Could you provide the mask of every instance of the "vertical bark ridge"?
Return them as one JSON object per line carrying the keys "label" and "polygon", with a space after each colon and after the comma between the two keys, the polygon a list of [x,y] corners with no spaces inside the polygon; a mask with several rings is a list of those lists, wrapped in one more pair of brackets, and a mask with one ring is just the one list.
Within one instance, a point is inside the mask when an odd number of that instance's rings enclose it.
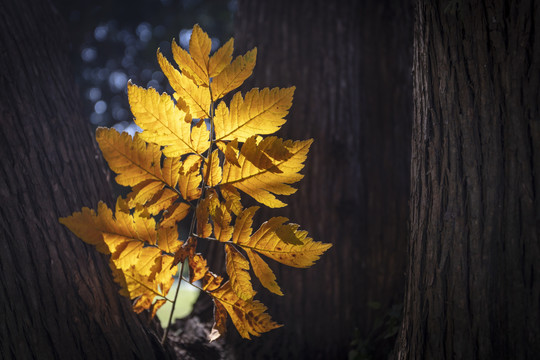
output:
{"label": "vertical bark ridge", "polygon": [[538,136],[531,132],[538,120],[538,75],[540,55],[536,40],[540,34],[533,20],[540,15],[538,5],[530,1],[508,3],[503,1],[447,2],[430,2],[420,1],[416,13],[414,57],[415,118],[413,125],[411,209],[411,232],[409,276],[404,320],[398,345],[398,358],[474,358],[481,359],[504,358],[533,358],[539,349],[539,284],[533,280],[540,274],[538,240],[538,182],[535,178],[537,153],[533,139]]}

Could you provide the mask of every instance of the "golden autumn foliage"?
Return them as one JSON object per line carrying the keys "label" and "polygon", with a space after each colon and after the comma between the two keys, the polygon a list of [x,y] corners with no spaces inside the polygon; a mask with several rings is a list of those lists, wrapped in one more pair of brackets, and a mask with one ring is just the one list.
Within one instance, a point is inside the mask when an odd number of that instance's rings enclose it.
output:
{"label": "golden autumn foliage", "polygon": [[[258,207],[243,208],[241,201],[243,192],[265,206],[275,208],[287,205],[276,196],[292,195],[296,190],[292,185],[303,179],[301,174],[312,140],[294,141],[271,136],[286,122],[285,118],[292,104],[294,88],[252,89],[243,96],[240,92],[233,93],[228,103],[220,99],[240,86],[251,74],[255,65],[256,48],[233,59],[233,38],[210,56],[211,42],[207,34],[196,24],[193,29],[188,52],[173,42],[172,51],[177,68],[158,51],[158,62],[175,92],[172,96],[128,83],[128,97],[135,122],[143,131],[132,137],[115,129],[97,128],[96,135],[98,144],[118,183],[132,189],[126,198],[118,198],[114,212],[100,201],[96,211],[87,208],[59,220],[77,236],[104,254],[110,254],[110,264],[115,280],[121,287],[121,294],[134,300],[133,309],[138,312],[149,310],[153,316],[159,307],[172,299],[167,295],[180,266],[189,265],[190,279],[179,279],[188,282],[202,281],[200,289],[213,298],[215,306],[215,323],[209,337],[211,341],[224,334],[228,316],[242,337],[256,336],[280,326],[266,312],[267,308],[255,298],[252,275],[270,292],[283,296],[275,275],[264,259],[268,258],[289,266],[303,268],[310,267],[331,245],[313,241],[306,232],[283,217],[273,217],[253,231],[253,217]],[[223,244],[228,281],[211,272],[203,255],[196,252],[198,241],[215,241]],[[188,239],[179,239],[178,228],[191,212],[192,216],[184,225],[189,231]]]}

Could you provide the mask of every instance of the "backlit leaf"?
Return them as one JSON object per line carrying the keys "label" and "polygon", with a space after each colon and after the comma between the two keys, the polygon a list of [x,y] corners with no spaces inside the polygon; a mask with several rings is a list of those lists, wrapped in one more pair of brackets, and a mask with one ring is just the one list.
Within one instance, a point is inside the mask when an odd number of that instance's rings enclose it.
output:
{"label": "backlit leaf", "polygon": [[243,208],[241,202],[241,198],[240,194],[237,189],[230,185],[221,185],[220,188],[222,195],[226,201],[226,208],[233,212],[235,215],[239,215]]}
{"label": "backlit leaf", "polygon": [[266,306],[256,300],[245,301],[238,297],[232,289],[231,282],[229,281],[218,289],[209,294],[225,308],[240,335],[244,338],[250,339],[250,335],[260,336],[260,334],[282,326],[274,322],[266,312]]}
{"label": "backlit leaf", "polygon": [[203,85],[208,86],[209,82],[208,75],[207,71],[203,68],[199,67],[188,52],[180,47],[177,43],[173,40],[171,48],[175,62],[177,63],[182,73],[187,76],[194,80],[197,85]]}
{"label": "backlit leaf", "polygon": [[152,215],[156,215],[163,210],[168,209],[179,196],[176,192],[168,188],[164,188],[157,193],[150,201],[146,203],[146,208],[148,212]]}
{"label": "backlit leaf", "polygon": [[[332,245],[314,241],[308,237],[306,231],[297,230],[299,225],[293,224],[282,224],[288,219],[283,217],[275,217],[264,223],[261,226],[254,234],[249,237],[242,237],[238,239],[238,245],[253,250],[288,266],[304,268],[312,266],[315,261]],[[281,233],[287,233],[292,231],[301,245],[285,242],[280,236]],[[287,228],[285,232],[283,228]]]}
{"label": "backlit leaf", "polygon": [[209,78],[209,56],[211,48],[211,40],[207,34],[197,25],[193,27],[189,44],[189,51],[191,56],[195,63],[203,74],[205,80]]}
{"label": "backlit leaf", "polygon": [[228,93],[237,88],[252,74],[256,60],[257,49],[254,48],[242,56],[239,56],[228,65],[224,69],[220,74],[214,77],[211,85],[212,91],[212,95],[214,102]]}
{"label": "backlit leaf", "polygon": [[[128,82],[128,95],[132,113],[135,117],[135,122],[143,131],[140,136],[144,140],[148,142],[152,142],[165,147],[163,153],[168,157],[178,157],[184,154],[191,153],[202,153],[209,147],[209,140],[207,142],[193,141],[191,137],[191,124],[187,123],[183,121],[187,114],[186,114],[176,107],[170,96],[165,93],[160,96],[154,88],[145,89],[132,84]],[[209,139],[209,135],[207,132],[207,139]]]}
{"label": "backlit leaf", "polygon": [[167,213],[163,215],[163,219],[160,223],[160,226],[165,227],[171,227],[185,218],[188,214],[191,208],[190,204],[184,203],[176,203],[167,209]]}
{"label": "backlit leaf", "polygon": [[[240,168],[229,163],[224,163],[222,185],[231,185],[246,193],[258,201],[270,207],[282,207],[286,205],[272,194],[283,195],[291,195],[297,190],[289,185],[302,179],[303,175],[298,173],[303,167],[312,139],[304,141],[282,141],[275,137],[267,137],[257,145],[254,138],[248,139],[241,149],[238,161],[241,166]],[[268,149],[274,150],[277,144],[281,148],[289,153],[290,157],[283,160],[273,159],[264,151]]]}
{"label": "backlit leaf", "polygon": [[199,198],[201,194],[201,190],[199,186],[202,180],[202,177],[199,170],[201,162],[201,158],[195,155],[192,155],[187,157],[180,168],[178,186],[180,192],[185,200],[193,200]]}
{"label": "backlit leaf", "polygon": [[[310,267],[331,245],[313,241],[306,232],[283,217],[274,217],[264,223],[254,232],[253,219],[258,206],[243,208],[240,190],[268,207],[286,206],[276,196],[293,194],[296,190],[292,185],[299,181],[312,140],[286,141],[271,135],[282,127],[291,106],[295,88],[252,89],[243,96],[240,92],[224,97],[240,86],[252,74],[256,61],[257,48],[233,60],[234,40],[230,39],[210,57],[212,40],[199,26],[192,29],[188,53],[173,40],[172,51],[176,65],[171,64],[158,50],[157,57],[160,66],[175,92],[170,95],[128,84],[128,98],[135,122],[143,131],[132,136],[109,129],[100,128],[95,132],[98,143],[119,184],[132,188],[125,199],[118,197],[114,211],[100,201],[96,210],[85,208],[59,220],[84,241],[95,246],[97,250],[110,256],[110,267],[121,294],[133,300],[133,310],[137,313],[148,309],[151,318],[166,301],[173,301],[167,297],[180,263],[189,267],[189,280],[180,277],[178,282],[201,280],[202,285],[192,284],[213,297],[215,321],[208,339],[213,341],[225,333],[227,316],[231,317],[233,323],[242,337],[249,338],[279,327],[266,312],[266,307],[254,299],[255,293],[251,281],[250,267],[263,286],[273,293],[283,295],[273,272],[262,255],[288,266]],[[204,250],[209,241],[224,247],[227,281],[210,271],[203,255],[197,252],[199,240]],[[188,232],[185,243],[178,239],[179,223],[189,215],[193,216],[184,225],[182,233]]]}
{"label": "backlit leaf", "polygon": [[253,217],[255,213],[260,207],[254,206],[247,209],[243,210],[241,214],[237,218],[235,223],[234,230],[232,238],[233,243],[239,243],[245,239],[249,238],[252,232]]}
{"label": "backlit leaf", "polygon": [[226,144],[220,141],[216,142],[216,143],[218,147],[225,156],[226,161],[240,168],[240,164],[238,162],[238,156],[239,152],[238,147],[238,140],[236,139],[234,140],[226,143]]}
{"label": "backlit leaf", "polygon": [[[103,202],[99,202],[97,213],[84,207],[82,212],[76,213],[69,217],[59,220],[84,241],[94,245],[103,252],[111,254],[111,266],[114,271],[115,279],[122,287],[122,292],[132,299],[138,298],[133,310],[141,311],[150,307],[155,296],[165,296],[168,291],[173,280],[172,276],[176,273],[177,269],[171,266],[173,260],[172,256],[163,256],[163,252],[171,254],[177,251],[181,244],[178,240],[177,228],[160,229],[156,231],[155,222],[148,214],[147,210],[137,211],[132,215],[122,210],[124,202],[120,197],[117,202],[116,213],[114,217],[112,212]],[[90,226],[94,230],[89,230]]]}
{"label": "backlit leaf", "polygon": [[265,261],[256,253],[247,247],[245,250],[247,254],[252,267],[255,274],[260,281],[263,286],[273,293],[282,296],[283,294],[279,286],[276,281],[276,276]]}
{"label": "backlit leaf", "polygon": [[232,236],[234,228],[230,225],[232,218],[230,213],[225,204],[221,204],[216,210],[214,215],[212,218],[214,225],[214,234],[217,240],[222,242],[226,242],[230,240]]}
{"label": "backlit leaf", "polygon": [[214,300],[214,323],[212,327],[211,331],[208,337],[209,343],[217,339],[224,334],[225,334],[226,330],[227,311],[225,307],[218,301]]}
{"label": "backlit leaf", "polygon": [[220,48],[214,53],[210,59],[209,64],[209,76],[213,78],[218,75],[231,63],[232,59],[232,55],[234,47],[234,39],[231,38]]}
{"label": "backlit leaf", "polygon": [[242,254],[231,245],[225,245],[226,257],[226,268],[230,281],[232,287],[237,296],[243,300],[249,300],[253,298],[255,294],[251,284],[251,278],[249,274],[249,268],[250,270],[249,262]]}
{"label": "backlit leaf", "polygon": [[[222,177],[222,169],[219,163],[218,150],[212,152],[212,156],[208,158],[205,162],[203,169],[203,175],[206,180],[207,186],[214,187],[218,185],[221,181]],[[208,167],[210,161],[210,172],[208,175]]]}
{"label": "backlit leaf", "polygon": [[272,89],[266,88],[260,91],[257,89],[253,89],[246,94],[245,99],[243,99],[241,93],[237,92],[233,97],[230,104],[230,111],[223,101],[217,107],[214,121],[217,140],[232,140],[236,139],[240,142],[243,142],[250,137],[254,135],[265,134],[271,134],[277,131],[287,121],[283,118],[288,114],[288,111],[291,106],[295,88],[292,87],[283,89],[275,88]]}
{"label": "backlit leaf", "polygon": [[190,269],[190,283],[192,283],[203,278],[208,271],[207,264],[206,260],[203,258],[201,254],[196,254],[188,258],[189,265]]}
{"label": "backlit leaf", "polygon": [[212,272],[208,271],[204,276],[202,280],[202,288],[204,291],[208,291],[210,292],[220,287],[223,280],[224,279],[220,276],[216,275]]}
{"label": "backlit leaf", "polygon": [[116,181],[121,185],[134,187],[133,192],[129,197],[136,203],[144,204],[153,197],[166,186],[172,189],[176,186],[178,179],[178,175],[180,163],[178,158],[166,158],[161,167],[161,160],[162,154],[158,145],[152,144],[148,144],[137,134],[132,138],[129,134],[125,133],[120,134],[115,129],[99,128],[96,131],[96,138],[105,158],[112,170],[117,173]]}
{"label": "backlit leaf", "polygon": [[210,208],[209,210],[210,203],[210,199],[211,198],[207,197],[200,201],[198,206],[196,210],[197,224],[197,236],[204,238],[210,237],[212,233],[212,226],[209,222]]}
{"label": "backlit leaf", "polygon": [[199,86],[189,78],[183,75],[169,63],[169,61],[158,51],[157,56],[159,64],[163,72],[168,79],[171,86],[189,109],[189,112],[193,118],[205,119],[210,117],[209,113],[210,105],[210,93],[208,88],[203,86]]}

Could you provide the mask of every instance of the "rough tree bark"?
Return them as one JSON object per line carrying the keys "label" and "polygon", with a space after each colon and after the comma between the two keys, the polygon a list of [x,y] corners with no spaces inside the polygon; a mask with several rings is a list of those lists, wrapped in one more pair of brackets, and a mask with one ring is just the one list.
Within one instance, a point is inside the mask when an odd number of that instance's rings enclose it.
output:
{"label": "rough tree bark", "polygon": [[[288,207],[277,211],[268,210],[260,219],[284,214],[307,230],[314,239],[335,244],[311,269],[290,269],[273,265],[286,296],[278,297],[261,289],[257,297],[269,306],[269,313],[285,326],[250,342],[244,341],[234,346],[239,358],[281,358],[334,359],[345,358],[356,326],[363,337],[368,335],[377,317],[393,304],[401,302],[405,283],[407,201],[409,193],[410,129],[412,118],[412,9],[409,2],[373,1],[273,1],[239,1],[236,28],[236,44],[239,54],[257,45],[258,57],[254,75],[244,89],[255,87],[296,86],[292,110],[280,136],[295,139],[315,138],[298,192],[287,199]],[[381,310],[377,313],[368,307],[368,302],[380,302]]]}
{"label": "rough tree bark", "polygon": [[103,162],[93,141],[89,125],[81,116],[65,47],[65,26],[48,1],[10,0],[0,2],[0,145],[2,157],[0,164],[0,227],[2,235],[0,242],[0,359],[108,359],[154,359],[167,357],[156,336],[131,310],[127,299],[121,299],[104,258],[72,235],[57,220],[59,216],[65,216],[84,205],[94,207],[100,199],[111,201],[111,192]]}
{"label": "rough tree bark", "polygon": [[439,1],[421,0],[416,11],[414,54],[414,84],[415,108],[412,145],[411,235],[409,254],[410,262],[403,323],[397,347],[397,358],[405,359],[534,359],[540,352],[540,98],[540,3],[533,1]]}

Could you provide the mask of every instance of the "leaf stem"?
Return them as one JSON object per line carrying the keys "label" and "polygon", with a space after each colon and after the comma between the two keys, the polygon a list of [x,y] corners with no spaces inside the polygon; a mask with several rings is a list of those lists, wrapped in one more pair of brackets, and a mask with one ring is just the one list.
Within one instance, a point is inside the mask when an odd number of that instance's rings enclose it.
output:
{"label": "leaf stem", "polygon": [[[209,137],[210,143],[208,153],[208,161],[207,174],[203,177],[201,187],[202,190],[201,195],[198,199],[194,211],[188,234],[193,234],[196,221],[196,211],[201,201],[204,197],[206,192],[206,187],[205,185],[208,181],[211,169],[212,153],[212,147],[214,140],[214,126],[213,122],[214,112],[214,104],[212,96],[211,86],[209,86],[210,98],[210,133]],[[182,275],[185,263],[183,260],[181,267],[178,285],[172,306],[168,322],[161,343],[162,345],[165,344],[171,323],[181,283],[183,279]],[[188,282],[190,284],[196,287],[196,286]]]}
{"label": "leaf stem", "polygon": [[210,173],[212,168],[211,166],[212,158],[212,149],[214,141],[214,104],[212,92],[211,88],[211,84],[209,84],[210,102],[210,109],[209,113],[210,117],[210,141],[207,159],[208,162],[207,167],[206,176],[203,177],[202,184],[202,189],[201,198],[204,198],[206,191],[206,185],[210,177]]}
{"label": "leaf stem", "polygon": [[162,346],[166,342],[168,334],[172,320],[174,309],[178,296],[182,280],[183,280],[183,276],[182,276],[184,268],[185,261],[183,261],[181,267],[178,279],[178,284],[172,305],[172,307],[169,316],[168,323],[162,338],[161,342]]}

